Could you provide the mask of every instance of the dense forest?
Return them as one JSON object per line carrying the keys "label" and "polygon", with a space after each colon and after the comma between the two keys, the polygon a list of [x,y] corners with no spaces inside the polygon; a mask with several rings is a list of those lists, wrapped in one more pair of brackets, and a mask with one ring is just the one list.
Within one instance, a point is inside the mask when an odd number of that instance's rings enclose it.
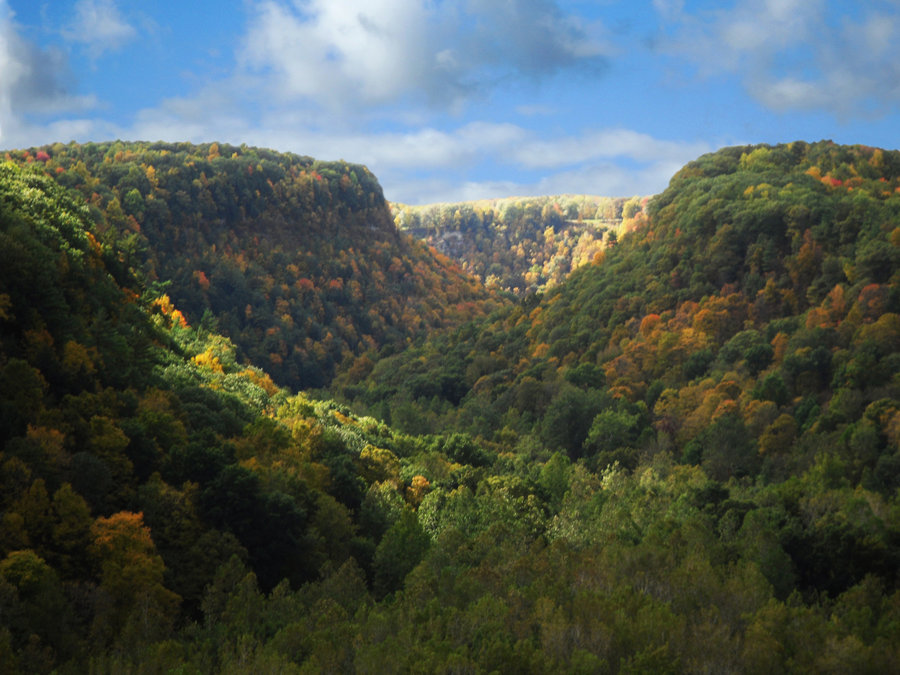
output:
{"label": "dense forest", "polygon": [[[181,243],[157,254],[146,220],[123,226],[108,215],[112,187],[99,179],[105,158],[79,179],[61,180],[78,165],[52,164],[57,149],[75,157],[94,150],[72,145],[11,153],[0,174],[0,671],[14,673],[611,672],[891,672],[900,660],[900,296],[900,152],[799,141],[790,145],[731,148],[699,158],[674,176],[667,190],[629,213],[616,242],[553,286],[514,301],[496,299],[450,264],[378,221],[381,235],[423,258],[387,294],[414,288],[423,309],[448,298],[427,296],[432,271],[459,285],[457,302],[473,303],[473,321],[460,323],[459,309],[422,319],[421,330],[336,361],[329,399],[282,387],[278,360],[257,361],[247,331],[224,335],[228,314],[175,294],[180,285],[163,274]],[[177,221],[172,209],[157,227],[183,242],[252,222],[242,213]],[[364,237],[366,217],[334,195],[317,213],[333,241]],[[239,242],[274,238],[260,220],[258,232],[182,247],[193,253],[240,259]],[[291,214],[279,195],[260,188],[258,202],[265,213]],[[210,167],[205,180],[225,187],[230,180]],[[213,147],[178,146],[186,159]]]}
{"label": "dense forest", "polygon": [[539,292],[562,282],[573,269],[602,258],[605,248],[614,244],[629,220],[641,210],[642,200],[636,197],[628,199],[577,195],[552,196],[413,206],[394,204],[392,208],[398,228],[413,235],[459,263],[465,271],[475,276],[488,287],[521,296],[531,292]]}
{"label": "dense forest", "polygon": [[491,306],[490,296],[448,260],[431,255],[422,243],[397,232],[377,181],[365,167],[339,162],[319,162],[310,158],[244,146],[119,142],[59,145],[6,153],[6,159],[41,169],[63,186],[78,191],[87,202],[99,241],[116,246],[121,267],[133,269],[145,285],[156,282],[189,321],[231,337],[241,354],[268,371],[279,384],[296,389],[326,386],[340,364],[380,350],[393,351],[431,330],[475,317]]}

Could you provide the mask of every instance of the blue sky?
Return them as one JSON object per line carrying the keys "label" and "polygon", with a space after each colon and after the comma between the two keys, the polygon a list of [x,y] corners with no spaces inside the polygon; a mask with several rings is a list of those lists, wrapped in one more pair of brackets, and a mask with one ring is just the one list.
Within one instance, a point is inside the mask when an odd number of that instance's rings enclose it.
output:
{"label": "blue sky", "polygon": [[619,196],[659,193],[679,167],[702,153],[733,144],[829,139],[895,149],[900,128],[900,0],[734,0],[727,2],[667,0],[0,0],[0,148],[11,149],[73,140],[224,141],[366,164],[377,175],[389,200],[413,203],[569,192]]}

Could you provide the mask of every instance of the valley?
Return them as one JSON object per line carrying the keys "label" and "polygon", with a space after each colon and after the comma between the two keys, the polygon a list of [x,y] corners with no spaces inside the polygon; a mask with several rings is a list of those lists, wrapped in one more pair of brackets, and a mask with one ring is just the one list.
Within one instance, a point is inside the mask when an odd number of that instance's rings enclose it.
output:
{"label": "valley", "polygon": [[415,207],[386,203],[377,179],[364,167],[244,146],[146,143],[59,144],[8,152],[0,173],[0,659],[8,672],[889,672],[900,659],[896,637],[900,616],[900,152],[868,147],[801,142],[726,148],[689,162],[653,197],[552,196]]}

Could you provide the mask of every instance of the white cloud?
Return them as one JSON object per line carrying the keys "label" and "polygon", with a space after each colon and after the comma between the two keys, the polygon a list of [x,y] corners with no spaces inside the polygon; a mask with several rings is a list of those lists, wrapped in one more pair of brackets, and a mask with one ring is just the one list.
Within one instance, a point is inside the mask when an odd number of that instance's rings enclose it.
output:
{"label": "white cloud", "polygon": [[324,158],[348,158],[380,170],[413,170],[458,169],[487,162],[514,167],[519,170],[551,170],[588,164],[601,161],[622,160],[638,165],[668,165],[677,168],[712,148],[705,142],[690,143],[662,140],[627,129],[590,130],[576,136],[546,138],[533,131],[513,124],[480,122],[475,121],[447,131],[424,127],[398,132],[364,133],[335,130],[296,131],[287,126],[261,124],[259,135],[264,144],[283,146],[286,142],[300,151]]}
{"label": "white cloud", "polygon": [[821,105],[828,105],[829,94],[822,85],[808,81],[790,77],[775,80],[769,79],[758,82],[751,82],[748,87],[752,94],[770,108],[777,110],[785,110],[794,108],[813,107]]}
{"label": "white cloud", "polygon": [[512,68],[523,74],[541,74],[572,66],[584,59],[591,60],[613,53],[601,24],[590,24],[574,14],[566,14],[554,0],[468,0],[466,4],[468,13],[456,28],[458,33],[455,39],[466,47],[466,53],[473,56],[471,62],[477,66],[498,66]]}
{"label": "white cloud", "polygon": [[[418,180],[413,171],[398,172],[392,167],[374,171],[381,178],[387,198],[409,203],[427,203],[437,201],[457,201],[518,195],[581,193],[612,196],[651,195],[663,190],[674,173],[689,161],[714,148],[704,143],[680,143],[662,140],[625,129],[591,130],[579,136],[553,140],[540,139],[535,133],[517,127],[504,130],[509,142],[497,143],[489,124],[476,131],[475,125],[468,125],[448,136],[467,148],[469,164],[478,165],[488,162],[513,167],[515,174],[524,169],[542,175],[531,181],[455,181],[430,177]],[[498,169],[494,173],[501,175],[508,172]]]}
{"label": "white cloud", "polygon": [[654,7],[661,16],[663,18],[667,20],[677,19],[682,14],[684,6],[684,0],[653,0]]}
{"label": "white cloud", "polygon": [[541,179],[531,194],[558,194],[562,193],[591,194],[610,196],[647,196],[655,194],[664,189],[674,172],[681,168],[681,164],[674,165],[664,162],[660,162],[638,169],[624,169],[618,165],[610,163],[603,163],[589,166],[582,169],[553,174]]}
{"label": "white cloud", "polygon": [[68,81],[71,77],[64,52],[54,49],[42,49],[21,37],[13,14],[4,1],[0,0],[0,146],[9,148],[37,143],[46,137],[47,127],[28,124],[28,116],[43,116],[68,112],[83,112],[95,106],[97,101],[91,96],[74,96],[69,91]]}
{"label": "white cloud", "polygon": [[825,0],[739,0],[732,8],[719,10],[706,14],[691,15],[681,10],[677,15],[666,14],[675,35],[663,43],[663,50],[679,55],[694,63],[704,74],[769,66],[777,55],[785,50],[805,46],[815,33],[822,34]]}
{"label": "white cloud", "polygon": [[334,110],[409,101],[453,107],[478,91],[506,77],[542,77],[568,68],[597,67],[608,52],[599,26],[587,25],[564,13],[550,0],[511,0],[501,3],[484,0],[470,0],[465,3],[437,3],[426,0],[295,0],[290,4],[282,0],[267,0],[257,6],[239,56],[244,71],[249,74],[269,74],[273,79],[270,96],[311,101]]}
{"label": "white cloud", "polygon": [[94,58],[99,57],[104,51],[115,51],[134,38],[137,32],[122,16],[114,0],[78,0],[75,6],[75,15],[70,25],[63,31],[63,35],[70,41],[84,44]]}
{"label": "white cloud", "polygon": [[387,198],[403,203],[420,204],[467,201],[508,197],[562,194],[590,194],[606,196],[649,196],[658,193],[664,189],[675,172],[682,167],[682,163],[658,162],[639,168],[626,168],[612,162],[602,162],[568,170],[550,173],[532,182],[505,180],[473,180],[455,181],[445,178],[428,177],[420,178],[410,174],[394,177],[389,171],[381,180]]}
{"label": "white cloud", "polygon": [[846,14],[852,8],[828,0],[739,0],[731,8],[707,14],[690,15],[681,8],[672,12],[673,3],[656,0],[655,5],[666,22],[669,37],[661,41],[661,49],[693,64],[702,77],[734,72],[740,77],[748,93],[774,111],[826,109],[842,118],[886,113],[900,105],[900,52],[895,48],[900,42],[900,20],[896,3],[879,1],[852,7],[859,15]]}
{"label": "white cloud", "polygon": [[412,175],[393,178],[387,175],[386,180],[381,180],[387,200],[413,205],[420,204],[449,203],[516,196],[534,195],[528,186],[514,181],[454,181],[447,178],[431,177],[422,178]]}
{"label": "white cloud", "polygon": [[675,159],[684,162],[709,149],[705,143],[684,143],[660,140],[632,130],[618,128],[589,132],[583,135],[549,139],[532,139],[515,147],[515,158],[523,166],[534,168],[547,168],[564,166],[601,159],[623,157],[642,162],[657,162]]}
{"label": "white cloud", "polygon": [[405,88],[423,80],[425,69],[437,67],[434,61],[430,63],[425,41],[426,16],[418,0],[347,0],[339,3],[326,0],[309,0],[297,3],[296,8],[271,0],[260,5],[246,38],[242,56],[244,66],[253,71],[268,71],[275,75],[278,93],[285,98],[309,98],[321,103],[336,103],[356,99],[364,103],[381,103],[396,98]]}

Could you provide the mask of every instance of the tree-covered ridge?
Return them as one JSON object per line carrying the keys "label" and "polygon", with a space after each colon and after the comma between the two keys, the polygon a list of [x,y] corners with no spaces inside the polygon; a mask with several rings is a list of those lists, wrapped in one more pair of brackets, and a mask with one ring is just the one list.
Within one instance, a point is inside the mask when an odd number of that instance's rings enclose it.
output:
{"label": "tree-covered ridge", "polygon": [[595,261],[627,229],[628,223],[641,208],[641,200],[580,195],[559,195],[418,206],[391,205],[397,227],[422,240],[459,263],[465,271],[477,277],[487,286],[520,295],[541,291],[560,283],[577,267]]}
{"label": "tree-covered ridge", "polygon": [[193,324],[201,322],[231,337],[241,351],[285,386],[311,388],[327,384],[338,365],[385,347],[395,349],[431,330],[478,315],[497,303],[476,283],[445,258],[437,259],[422,244],[396,231],[377,181],[365,167],[339,162],[319,162],[311,158],[243,146],[119,142],[57,145],[7,153],[9,160],[41,168],[62,185],[81,192],[97,225],[97,238],[118,247],[121,266],[138,270],[144,280],[165,283],[168,295]]}

